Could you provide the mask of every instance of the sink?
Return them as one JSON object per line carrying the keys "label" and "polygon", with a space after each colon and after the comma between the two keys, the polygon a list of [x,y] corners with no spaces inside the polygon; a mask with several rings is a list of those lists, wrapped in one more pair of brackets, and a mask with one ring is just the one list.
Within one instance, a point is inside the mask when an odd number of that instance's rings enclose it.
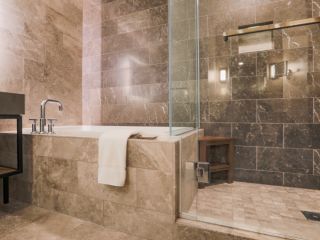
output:
{"label": "sink", "polygon": [[24,94],[20,94],[4,92],[0,92],[0,115],[9,115],[24,114],[25,112],[25,96]]}

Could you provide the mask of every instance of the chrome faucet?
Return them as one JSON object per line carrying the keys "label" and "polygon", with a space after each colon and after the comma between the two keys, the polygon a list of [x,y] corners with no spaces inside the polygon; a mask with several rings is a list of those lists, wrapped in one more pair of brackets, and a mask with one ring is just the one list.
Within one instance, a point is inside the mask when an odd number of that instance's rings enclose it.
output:
{"label": "chrome faucet", "polygon": [[49,102],[58,104],[59,108],[59,111],[63,111],[63,106],[61,102],[57,100],[52,99],[42,100],[40,107],[40,133],[43,134],[47,132],[45,132],[46,120],[46,104],[49,103]]}

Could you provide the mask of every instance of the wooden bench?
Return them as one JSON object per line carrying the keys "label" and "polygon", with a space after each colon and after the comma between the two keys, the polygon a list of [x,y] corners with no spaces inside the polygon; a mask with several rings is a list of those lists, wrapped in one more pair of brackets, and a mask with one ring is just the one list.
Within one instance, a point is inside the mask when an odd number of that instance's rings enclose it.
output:
{"label": "wooden bench", "polygon": [[209,168],[210,173],[213,173],[227,171],[228,173],[228,183],[232,183],[234,178],[234,138],[221,137],[207,136],[202,136],[204,137],[199,137],[199,162],[208,162],[208,147],[211,146],[217,146],[226,145],[228,149],[227,152],[227,159],[226,163],[210,163]]}

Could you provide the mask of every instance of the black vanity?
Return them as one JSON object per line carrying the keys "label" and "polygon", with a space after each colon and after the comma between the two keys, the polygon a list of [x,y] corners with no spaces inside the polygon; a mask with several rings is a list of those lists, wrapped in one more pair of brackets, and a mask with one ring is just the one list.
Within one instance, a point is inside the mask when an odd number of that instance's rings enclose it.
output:
{"label": "black vanity", "polygon": [[3,181],[3,201],[5,204],[9,202],[9,177],[18,174],[22,173],[23,169],[23,155],[22,122],[22,116],[25,112],[25,96],[22,94],[8,93],[4,92],[0,92],[0,120],[7,119],[11,119],[16,120],[16,129],[17,133],[16,138],[16,142],[17,159],[16,168],[5,166],[0,166],[0,177]]}

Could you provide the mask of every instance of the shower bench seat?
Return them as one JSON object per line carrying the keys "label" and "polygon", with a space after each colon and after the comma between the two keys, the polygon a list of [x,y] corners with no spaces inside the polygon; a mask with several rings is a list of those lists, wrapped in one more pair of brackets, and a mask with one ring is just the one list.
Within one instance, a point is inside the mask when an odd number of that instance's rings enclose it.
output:
{"label": "shower bench seat", "polygon": [[[207,136],[202,136],[204,137],[199,137],[198,142],[199,140],[199,162],[202,163],[208,163],[208,171],[209,177],[211,173],[222,172],[227,171],[228,173],[228,183],[233,183],[234,173],[234,138],[223,137]],[[209,163],[208,154],[208,147],[213,146],[220,146],[222,145],[226,145],[228,150],[227,151],[227,159],[226,163]],[[207,181],[210,182],[210,176]]]}

